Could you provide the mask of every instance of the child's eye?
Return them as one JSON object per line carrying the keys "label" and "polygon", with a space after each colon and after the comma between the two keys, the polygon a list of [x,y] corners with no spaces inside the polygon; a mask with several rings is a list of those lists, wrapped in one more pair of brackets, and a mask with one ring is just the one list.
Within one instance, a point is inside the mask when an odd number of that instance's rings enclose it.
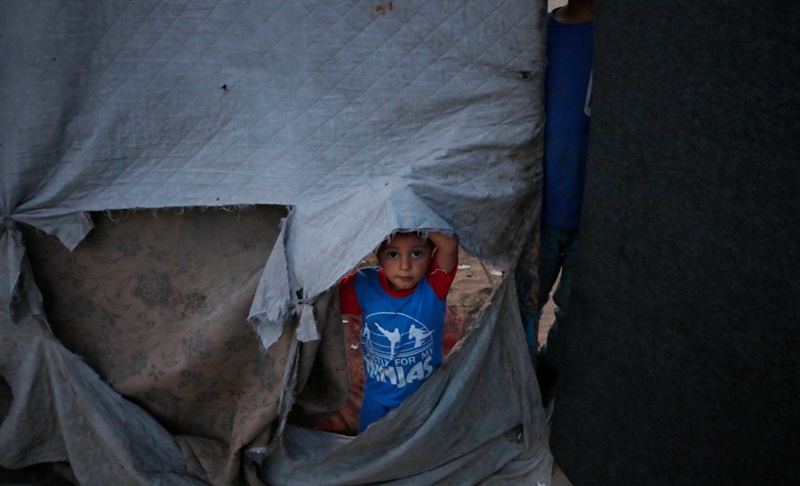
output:
{"label": "child's eye", "polygon": [[413,250],[412,253],[412,257],[415,258],[419,258],[423,256],[423,252],[420,250]]}
{"label": "child's eye", "polygon": [[395,259],[398,258],[399,254],[397,251],[391,251],[387,253],[387,257],[391,259]]}

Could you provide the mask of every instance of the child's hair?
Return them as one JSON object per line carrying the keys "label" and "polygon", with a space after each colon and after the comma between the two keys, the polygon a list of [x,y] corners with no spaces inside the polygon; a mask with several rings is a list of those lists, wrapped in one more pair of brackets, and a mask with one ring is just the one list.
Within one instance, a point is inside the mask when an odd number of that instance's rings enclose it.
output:
{"label": "child's hair", "polygon": [[425,245],[429,246],[433,246],[432,241],[428,237],[426,231],[411,230],[413,231],[396,231],[392,233],[380,243],[377,249],[376,247],[375,253],[379,252],[398,235],[412,235],[417,236],[421,238],[425,241]]}

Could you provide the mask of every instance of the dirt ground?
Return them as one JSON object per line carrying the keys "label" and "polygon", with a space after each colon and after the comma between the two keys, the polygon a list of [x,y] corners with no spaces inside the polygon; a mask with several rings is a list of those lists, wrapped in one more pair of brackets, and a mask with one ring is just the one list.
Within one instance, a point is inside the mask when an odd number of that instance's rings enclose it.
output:
{"label": "dirt ground", "polygon": [[[462,250],[460,254],[460,262],[459,269],[448,297],[448,306],[463,318],[465,325],[469,325],[474,319],[484,304],[488,303],[488,299],[504,277],[503,272],[489,265],[483,263],[477,258],[468,254]],[[540,319],[538,334],[538,342],[543,343],[547,337],[547,333],[554,319],[554,312],[552,300],[547,303]]]}

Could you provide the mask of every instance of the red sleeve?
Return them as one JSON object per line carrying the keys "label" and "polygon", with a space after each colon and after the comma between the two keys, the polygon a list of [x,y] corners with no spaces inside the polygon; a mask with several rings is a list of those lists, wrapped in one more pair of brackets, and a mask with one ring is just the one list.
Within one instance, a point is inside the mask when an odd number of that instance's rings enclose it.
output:
{"label": "red sleeve", "polygon": [[354,272],[343,278],[338,284],[340,310],[342,314],[350,314],[361,315],[361,309],[357,297],[354,284],[355,282],[356,272]]}
{"label": "red sleeve", "polygon": [[438,266],[436,259],[435,258],[431,260],[428,272],[427,279],[439,299],[445,300],[449,292],[452,283],[457,272],[458,262],[457,262],[452,273],[448,274]]}

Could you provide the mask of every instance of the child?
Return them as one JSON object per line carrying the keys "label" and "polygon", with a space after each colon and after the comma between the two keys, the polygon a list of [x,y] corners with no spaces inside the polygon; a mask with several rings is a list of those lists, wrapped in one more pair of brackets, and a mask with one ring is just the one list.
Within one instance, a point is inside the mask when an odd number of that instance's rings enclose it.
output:
{"label": "child", "polygon": [[458,244],[456,238],[437,232],[431,232],[425,237],[415,232],[399,232],[381,244],[377,252],[379,267],[363,268],[345,277],[339,284],[340,309],[343,314],[362,314],[361,339],[366,377],[359,427],[360,432],[398,406],[409,396],[438,368],[442,361],[442,344],[447,295],[455,275],[458,258]]}

